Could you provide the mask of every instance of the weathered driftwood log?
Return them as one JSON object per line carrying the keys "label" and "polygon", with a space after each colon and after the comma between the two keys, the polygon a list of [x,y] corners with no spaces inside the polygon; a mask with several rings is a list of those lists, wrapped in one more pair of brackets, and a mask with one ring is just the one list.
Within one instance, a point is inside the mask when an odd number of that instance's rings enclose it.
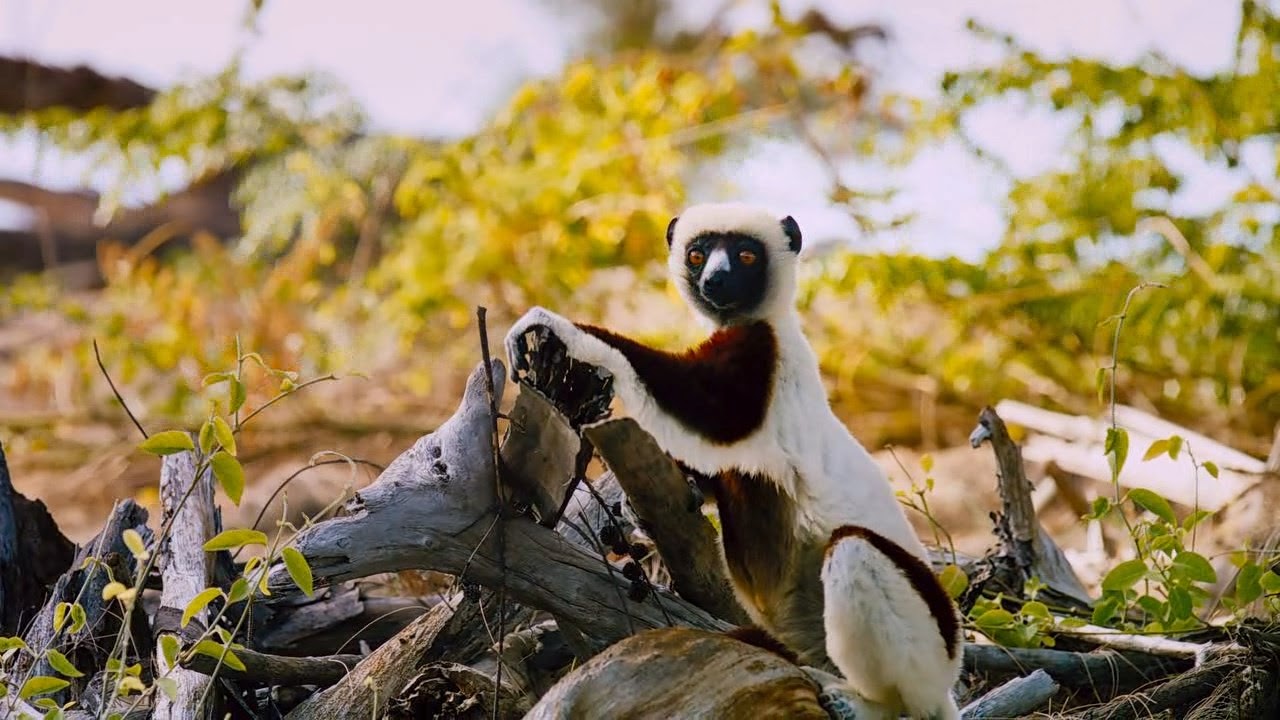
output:
{"label": "weathered driftwood log", "polygon": [[1105,651],[1082,653],[1048,649],[1008,648],[991,645],[967,644],[964,649],[964,668],[966,672],[997,677],[1021,676],[1042,668],[1062,686],[1077,691],[1096,693],[1098,697],[1105,698],[1117,691],[1130,689],[1187,669],[1191,666],[1191,662],[1142,654]]}
{"label": "weathered driftwood log", "polygon": [[[417,720],[421,718],[449,718],[459,720],[486,720],[496,716],[492,713],[494,684],[491,676],[467,665],[441,662],[431,664],[407,683],[404,690],[388,704],[385,720]],[[500,694],[498,718],[521,718],[530,707],[529,698],[517,693],[505,684],[499,690]]]}
{"label": "weathered driftwood log", "polygon": [[532,720],[608,717],[649,718],[696,717],[808,718],[827,720],[829,716],[818,703],[818,688],[794,662],[723,634],[684,628],[671,628],[638,634],[615,644],[562,679],[545,694],[525,718]]}
{"label": "weathered driftwood log", "polygon": [[1239,647],[1214,654],[1209,660],[1154,687],[1116,698],[1102,706],[1091,709],[1082,715],[1085,720],[1131,720],[1156,716],[1165,711],[1173,712],[1173,717],[1184,717],[1230,676],[1245,667],[1245,654]]}
{"label": "weathered driftwood log", "polygon": [[[335,581],[410,568],[431,569],[463,576],[466,580],[494,588],[504,583],[512,600],[566,619],[608,643],[641,629],[676,624],[718,629],[728,625],[676,596],[663,592],[660,601],[632,601],[626,597],[627,584],[598,558],[589,555],[552,530],[520,516],[496,523],[492,448],[486,440],[492,429],[482,366],[471,375],[458,413],[391,463],[381,476],[348,503],[348,515],[320,523],[298,535],[296,546],[306,556],[317,579]],[[292,585],[282,566],[272,571],[271,587],[285,597]],[[505,536],[505,568],[499,565],[495,551],[498,532]],[[494,381],[502,380],[502,365],[494,362]]]}
{"label": "weathered driftwood log", "polygon": [[[1063,598],[1088,608],[1092,601],[1064,554],[1037,520],[1031,497],[1031,485],[1026,476],[1019,447],[1010,438],[1004,423],[991,407],[980,411],[978,425],[970,436],[971,445],[976,449],[984,440],[990,442],[998,464],[998,488],[1004,510],[998,518],[997,532],[1003,547],[1001,556],[1013,561],[1015,574],[1010,590],[1020,594],[1024,581],[1034,576]],[[981,588],[976,583],[972,593]]]}
{"label": "weathered driftwood log", "polygon": [[[213,556],[203,550],[203,544],[215,534],[217,524],[212,475],[207,468],[197,476],[199,459],[194,452],[183,452],[164,457],[160,482],[160,496],[164,522],[170,526],[168,537],[162,539],[158,560],[163,579],[160,610],[168,608],[181,613],[196,596],[211,584]],[[177,666],[170,666],[158,647],[155,656],[156,673],[175,681],[176,691],[171,698],[167,693],[157,693],[155,716],[158,720],[206,718],[211,714],[207,699],[211,678],[203,673]],[[206,608],[195,614],[192,619],[204,625],[209,621]],[[158,635],[177,634],[171,630],[164,630]]]}
{"label": "weathered driftwood log", "polygon": [[[439,598],[415,597],[368,597],[360,587],[337,585],[317,592],[311,599],[300,595],[289,602],[271,606],[255,603],[255,609],[266,609],[265,617],[254,617],[256,632],[247,644],[260,652],[290,656],[324,656],[355,652],[361,640],[371,647],[378,647],[428,611]],[[239,616],[233,607],[231,617]]]}
{"label": "weathered driftwood log", "polygon": [[1012,680],[990,691],[961,710],[961,717],[965,720],[985,717],[990,718],[1017,717],[1030,713],[1043,705],[1058,692],[1059,686],[1050,675],[1043,670],[1037,670],[1029,675]]}
{"label": "weathered driftwood log", "polygon": [[625,417],[586,428],[585,433],[615,475],[626,494],[645,531],[653,540],[671,576],[673,588],[684,598],[718,617],[738,623],[747,622],[746,615],[734,596],[727,577],[716,530],[702,513],[700,500],[678,466],[634,420]]}
{"label": "weathered driftwood log", "polygon": [[[1265,468],[1263,461],[1221,444],[1207,437],[1133,408],[1118,406],[1116,413],[1117,424],[1129,431],[1131,452],[1143,452],[1153,441],[1180,434],[1200,462],[1211,461],[1220,467],[1218,480],[1198,483],[1189,458],[1184,456],[1175,461],[1163,455],[1141,463],[1129,462],[1119,480],[1122,487],[1140,487],[1153,490],[1172,501],[1190,507],[1194,505],[1213,512],[1223,507],[1256,481]],[[1067,471],[1100,482],[1111,483],[1111,475],[1104,448],[1106,432],[1110,424],[1093,418],[1061,414],[1012,401],[1001,401],[995,409],[1008,421],[1035,431],[1023,444],[1023,454],[1030,462],[1050,462]]]}
{"label": "weathered driftwood log", "polygon": [[16,491],[13,486],[2,443],[0,443],[0,636],[18,635],[43,604],[49,589],[72,563],[76,548],[60,531],[43,502],[28,499]]}
{"label": "weathered driftwood log", "polygon": [[[435,606],[394,638],[359,663],[335,685],[313,696],[295,708],[288,716],[290,720],[333,719],[380,717],[390,700],[401,696],[414,678],[439,663],[473,663],[491,648],[487,635],[476,630],[499,625],[498,604],[493,593],[483,593],[479,600],[465,600],[460,594]],[[518,717],[528,706],[517,689],[508,684],[502,689],[504,717]],[[510,628],[516,620],[529,619],[528,611],[508,602],[507,616],[500,623]],[[487,696],[481,699],[483,710],[492,709],[493,678],[489,676]],[[443,694],[456,689],[436,687]]]}
{"label": "weathered driftwood log", "polygon": [[[71,568],[56,583],[46,603],[36,616],[24,638],[28,646],[35,649],[48,648],[58,650],[86,673],[85,678],[73,679],[71,687],[50,696],[60,702],[80,698],[90,678],[89,669],[105,667],[111,645],[99,639],[116,637],[121,628],[120,606],[116,600],[104,601],[101,593],[112,577],[127,585],[132,584],[137,570],[135,560],[123,541],[124,529],[136,530],[149,547],[153,536],[147,525],[147,511],[129,499],[116,504],[102,531],[78,551]],[[54,609],[60,602],[79,603],[85,612],[86,622],[79,632],[70,633],[65,626],[60,633],[53,629]],[[149,654],[151,649],[150,636],[139,603],[130,624],[131,647],[136,648],[139,656]],[[23,654],[15,664],[15,671],[20,674],[30,668],[31,675],[57,675],[45,657],[38,658],[31,669],[31,659]],[[126,663],[136,662],[132,655]]]}
{"label": "weathered driftwood log", "polygon": [[520,392],[508,415],[510,420],[501,451],[504,467],[504,481],[526,498],[541,524],[552,528],[558,520],[573,481],[579,471],[578,457],[584,441],[550,402],[535,392]]}
{"label": "weathered driftwood log", "polygon": [[[226,677],[260,685],[274,685],[285,686],[312,685],[327,687],[337,683],[358,663],[363,659],[361,655],[335,655],[319,657],[294,657],[266,654],[244,648],[236,650],[236,657],[246,666],[243,671],[231,668],[225,665],[218,669],[219,677]],[[196,654],[183,663],[183,667],[204,675],[212,675],[217,664],[217,658],[201,654]]]}

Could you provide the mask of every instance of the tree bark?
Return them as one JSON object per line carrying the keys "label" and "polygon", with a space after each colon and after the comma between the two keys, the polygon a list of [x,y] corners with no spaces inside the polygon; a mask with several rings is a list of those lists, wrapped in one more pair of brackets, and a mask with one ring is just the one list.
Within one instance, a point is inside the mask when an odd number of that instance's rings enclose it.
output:
{"label": "tree bark", "polygon": [[[158,559],[163,579],[161,609],[169,608],[181,613],[196,596],[210,585],[212,577],[212,556],[203,549],[204,543],[213,536],[217,524],[212,475],[207,468],[198,477],[196,471],[199,460],[194,452],[183,452],[164,457],[160,485],[164,523],[171,523],[169,537],[163,538]],[[157,693],[155,715],[156,720],[193,720],[210,716],[210,707],[206,699],[212,679],[203,673],[178,666],[171,667],[158,647],[155,660],[157,674],[176,681],[177,691],[173,700],[165,693]],[[192,620],[207,625],[208,610],[204,609],[194,615]],[[161,636],[176,632],[162,631]]]}
{"label": "tree bark", "polygon": [[[552,530],[524,517],[510,517],[496,524],[492,450],[487,440],[491,424],[482,366],[473,371],[458,412],[435,432],[423,438],[389,465],[382,475],[347,504],[348,515],[319,523],[298,535],[296,546],[307,558],[317,580],[337,581],[411,568],[443,571],[494,589],[504,582],[513,601],[550,612],[609,644],[640,629],[676,624],[715,629],[728,628],[728,624],[664,590],[639,602],[627,598],[628,584],[602,558],[588,554]],[[290,594],[292,584],[282,566],[272,571],[271,587],[282,599]],[[499,531],[505,534],[505,568],[497,563],[496,542]],[[501,389],[502,365],[494,362],[495,385]],[[398,530],[389,536],[387,527]]]}
{"label": "tree bark", "polygon": [[155,91],[128,78],[106,76],[84,65],[66,68],[52,66],[21,58],[0,57],[0,113],[11,114],[60,107],[78,111],[86,111],[96,108],[121,110],[139,107],[149,104],[155,95]]}
{"label": "tree bark", "polygon": [[723,634],[685,628],[672,628],[635,635],[612,646],[565,677],[548,691],[525,717],[530,720],[608,717],[649,718],[698,717],[805,718],[827,720],[828,715],[818,702],[818,688],[797,665],[777,655]]}
{"label": "tree bark", "polygon": [[1059,691],[1059,686],[1050,675],[1043,670],[1036,670],[1029,675],[1012,680],[990,691],[974,702],[962,709],[961,716],[963,720],[985,717],[1016,717],[1030,713],[1049,701]]}
{"label": "tree bark", "polygon": [[[112,578],[127,585],[134,583],[136,562],[121,538],[125,529],[134,529],[149,547],[153,536],[147,525],[148,512],[129,498],[117,503],[101,532],[77,552],[71,568],[61,576],[24,637],[26,644],[33,649],[50,648],[60,651],[78,668],[85,672],[85,678],[73,680],[70,688],[50,696],[60,702],[80,698],[92,673],[88,670],[105,666],[110,646],[101,642],[100,638],[113,638],[122,630],[119,603],[102,599],[102,590]],[[59,632],[53,628],[54,609],[60,602],[77,603],[84,609],[85,624],[77,633],[68,632],[70,622]],[[57,675],[44,656],[34,661],[23,654],[15,664],[15,672],[22,673],[29,667],[32,675]],[[131,626],[133,644],[140,652],[151,647],[138,605]]]}
{"label": "tree bark", "polygon": [[61,532],[42,501],[28,499],[16,491],[13,486],[3,447],[0,443],[0,635],[18,635],[42,605],[49,590],[71,563],[75,554],[75,547]]}
{"label": "tree bark", "polygon": [[1002,419],[992,408],[987,407],[980,412],[978,425],[970,436],[971,445],[976,449],[985,440],[990,442],[998,464],[998,489],[1004,510],[998,517],[997,531],[1003,547],[1001,555],[1013,561],[1019,577],[1012,590],[1020,595],[1023,582],[1032,576],[1037,577],[1058,595],[1086,608],[1091,606],[1092,600],[1062,552],[1037,520],[1031,497],[1032,487],[1026,476],[1020,449],[1012,440]]}
{"label": "tree bark", "polygon": [[641,522],[641,526],[653,540],[671,576],[673,588],[682,597],[718,617],[740,624],[747,622],[747,616],[736,600],[728,580],[716,530],[701,512],[701,504],[678,466],[634,420],[625,418],[590,426],[585,433],[617,478]]}

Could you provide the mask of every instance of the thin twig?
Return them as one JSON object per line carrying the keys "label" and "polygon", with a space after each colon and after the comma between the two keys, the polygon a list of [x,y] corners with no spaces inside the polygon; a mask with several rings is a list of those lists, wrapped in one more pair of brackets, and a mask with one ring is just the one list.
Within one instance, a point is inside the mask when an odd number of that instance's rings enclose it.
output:
{"label": "thin twig", "polygon": [[[584,480],[583,484],[596,502],[600,505],[605,515],[620,537],[625,537],[620,524],[614,516],[611,509],[599,492],[591,483]],[[675,622],[671,617],[663,604],[647,574],[641,567],[640,577],[644,579],[648,593],[654,598],[655,604],[663,614],[668,626],[674,626]],[[601,553],[606,565],[610,565],[606,552],[602,551]],[[591,529],[589,522],[586,526]]]}
{"label": "thin twig", "polygon": [[92,345],[98,366],[116,398],[130,419],[145,439],[149,438],[148,434],[131,410],[118,390],[108,372],[102,360],[96,338],[92,340]]}
{"label": "thin twig", "polygon": [[502,522],[505,505],[501,469],[502,464],[498,434],[496,390],[493,379],[492,364],[488,340],[486,318],[487,308],[477,305],[476,312],[481,353],[484,367],[491,422],[491,442],[494,464],[497,505],[495,521],[498,527],[497,544],[497,559],[499,571],[498,598],[498,632],[497,651],[498,661],[494,679],[494,699],[491,718],[497,720],[499,712],[505,638],[504,624],[506,603],[505,529]]}
{"label": "thin twig", "polygon": [[318,383],[326,381],[333,381],[339,378],[335,375],[332,373],[306,381],[295,386],[286,392],[280,393],[268,400],[241,420],[237,420],[236,429],[240,428],[252,419],[275,403],[305,388]]}
{"label": "thin twig", "polygon": [[380,472],[386,469],[383,465],[370,461],[358,458],[349,458],[345,457],[341,458],[310,463],[294,472],[280,483],[263,505],[251,528],[256,530],[266,511],[288,484],[303,473],[319,466],[335,464],[361,464],[376,468]]}
{"label": "thin twig", "polygon": [[[627,599],[622,593],[621,588],[617,582],[616,570],[607,558],[607,552],[596,536],[589,532],[583,534],[597,551],[611,579],[615,581],[614,584],[622,610],[626,616],[628,624],[629,633],[635,635],[635,625],[627,603]],[[583,525],[589,530],[592,528],[584,512],[580,510],[578,514]]]}

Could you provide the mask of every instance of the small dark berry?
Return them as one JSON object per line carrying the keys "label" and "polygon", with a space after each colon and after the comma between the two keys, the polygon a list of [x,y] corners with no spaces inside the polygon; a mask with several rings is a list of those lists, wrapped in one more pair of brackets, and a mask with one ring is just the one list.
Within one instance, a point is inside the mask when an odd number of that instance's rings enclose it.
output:
{"label": "small dark berry", "polygon": [[622,569],[623,576],[630,580],[637,580],[643,576],[643,572],[639,564],[633,561],[625,563]]}
{"label": "small dark berry", "polygon": [[463,583],[463,593],[465,598],[470,601],[476,601],[480,600],[482,587],[476,583]]}
{"label": "small dark berry", "polygon": [[629,546],[628,553],[632,559],[638,562],[644,559],[648,554],[648,549],[644,544],[636,543]]}
{"label": "small dark berry", "polygon": [[612,548],[622,541],[621,534],[618,528],[613,525],[608,525],[599,530],[599,539],[603,544]]}
{"label": "small dark berry", "polygon": [[648,592],[648,587],[644,582],[637,580],[632,583],[627,595],[632,601],[639,602],[644,600]]}

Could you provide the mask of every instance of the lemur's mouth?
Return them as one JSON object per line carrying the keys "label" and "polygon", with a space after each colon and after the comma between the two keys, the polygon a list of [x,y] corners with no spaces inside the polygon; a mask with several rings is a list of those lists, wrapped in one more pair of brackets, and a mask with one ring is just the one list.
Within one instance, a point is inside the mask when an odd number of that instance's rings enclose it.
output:
{"label": "lemur's mouth", "polygon": [[717,310],[724,311],[736,309],[741,304],[738,300],[724,298],[719,300],[703,291],[702,297],[707,303]]}

